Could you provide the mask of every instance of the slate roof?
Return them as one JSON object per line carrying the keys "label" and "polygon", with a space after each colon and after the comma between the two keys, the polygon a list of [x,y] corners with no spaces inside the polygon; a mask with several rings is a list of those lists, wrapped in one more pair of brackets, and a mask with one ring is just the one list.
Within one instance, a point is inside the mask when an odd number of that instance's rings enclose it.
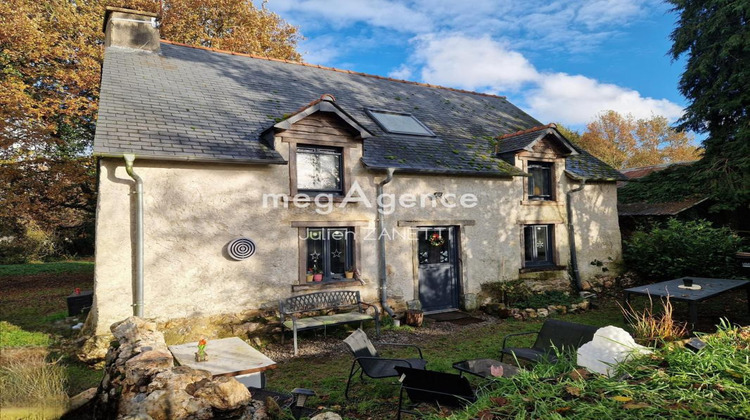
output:
{"label": "slate roof", "polygon": [[636,179],[644,177],[654,172],[660,171],[672,166],[677,166],[690,165],[696,161],[682,161],[680,162],[673,162],[647,166],[631,168],[621,170],[622,174],[628,179]]}
{"label": "slate roof", "polygon": [[617,181],[626,179],[621,173],[610,166],[574,144],[573,147],[578,151],[578,155],[569,156],[566,160],[566,172],[572,176],[578,178],[586,178],[592,181]]}
{"label": "slate roof", "polygon": [[557,127],[553,124],[549,124],[547,125],[534,127],[517,132],[505,134],[498,137],[497,152],[499,154],[503,154],[511,152],[515,152],[524,149],[540,138],[541,131]]}
{"label": "slate roof", "polygon": [[[262,142],[259,136],[267,129],[325,94],[332,94],[336,99],[335,103],[374,136],[364,139],[363,163],[370,168],[395,168],[402,172],[440,173],[491,176],[524,175],[519,170],[494,155],[492,138],[541,124],[502,97],[386,78],[354,72],[217,51],[161,41],[161,54],[115,47],[105,49],[98,121],[93,151],[95,155],[119,157],[126,153],[133,153],[140,158],[230,162],[235,163],[285,163],[280,154]],[[411,113],[435,133],[435,138],[385,133],[365,112],[366,108]]]}
{"label": "slate roof", "polygon": [[697,197],[678,202],[648,203],[618,203],[618,216],[674,216],[699,204],[707,200],[705,197]]}
{"label": "slate roof", "polygon": [[[566,156],[566,172],[574,178],[585,178],[592,181],[614,181],[626,179],[625,176],[610,166],[574,144],[568,141],[569,145],[578,153]],[[545,131],[553,130],[562,137],[565,138],[556,128],[556,124],[547,124],[549,125],[535,127],[517,132],[503,135],[498,138],[497,153],[501,155],[522,150],[538,139],[543,135]]]}

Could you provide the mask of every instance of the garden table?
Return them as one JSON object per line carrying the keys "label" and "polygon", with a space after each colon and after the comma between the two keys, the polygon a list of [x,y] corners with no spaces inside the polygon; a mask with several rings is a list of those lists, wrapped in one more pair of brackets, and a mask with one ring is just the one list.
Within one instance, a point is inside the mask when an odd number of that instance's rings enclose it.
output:
{"label": "garden table", "polygon": [[208,340],[205,349],[208,356],[208,360],[200,362],[195,361],[195,354],[199,342],[194,342],[170,346],[169,349],[179,364],[208,371],[215,377],[222,376],[232,376],[246,386],[261,388],[265,387],[265,375],[263,371],[276,368],[276,362],[254,348],[238,337],[231,337],[222,339]]}
{"label": "garden table", "polygon": [[[690,329],[691,333],[694,329],[698,318],[697,307],[698,303],[711,299],[730,291],[742,288],[746,288],[748,297],[748,309],[750,312],[750,281],[744,280],[726,279],[691,277],[685,277],[677,279],[642,286],[629,288],[624,290],[625,309],[628,308],[629,302],[631,295],[646,295],[662,297],[668,297],[672,301],[681,301],[689,303]],[[693,279],[693,285],[699,285],[701,289],[695,290],[680,287],[683,283],[683,279]]]}

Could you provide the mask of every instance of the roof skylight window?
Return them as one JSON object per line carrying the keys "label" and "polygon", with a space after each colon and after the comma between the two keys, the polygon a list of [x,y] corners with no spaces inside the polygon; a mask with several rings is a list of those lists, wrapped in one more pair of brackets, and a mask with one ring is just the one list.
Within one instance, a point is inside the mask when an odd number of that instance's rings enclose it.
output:
{"label": "roof skylight window", "polygon": [[435,134],[416,118],[412,115],[407,113],[402,113],[380,110],[374,110],[368,109],[367,113],[382,129],[389,133],[425,136],[435,136]]}

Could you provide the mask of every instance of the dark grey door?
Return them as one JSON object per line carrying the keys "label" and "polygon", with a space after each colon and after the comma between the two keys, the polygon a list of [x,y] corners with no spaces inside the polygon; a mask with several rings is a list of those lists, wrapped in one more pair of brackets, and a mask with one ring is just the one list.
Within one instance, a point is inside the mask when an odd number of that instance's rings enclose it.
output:
{"label": "dark grey door", "polygon": [[417,240],[418,244],[419,280],[419,297],[423,310],[427,312],[454,309],[458,308],[459,289],[458,291],[457,240],[455,227],[450,226],[438,227],[420,228]]}

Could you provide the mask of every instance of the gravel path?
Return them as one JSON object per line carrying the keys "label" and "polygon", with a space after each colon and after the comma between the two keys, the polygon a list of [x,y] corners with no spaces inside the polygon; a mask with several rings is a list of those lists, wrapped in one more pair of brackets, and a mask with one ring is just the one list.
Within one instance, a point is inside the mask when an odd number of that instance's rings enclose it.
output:
{"label": "gravel path", "polygon": [[[436,322],[426,317],[422,327],[408,330],[381,330],[381,337],[376,340],[374,327],[365,330],[372,341],[377,342],[418,344],[423,340],[429,340],[442,336],[450,335],[456,331],[464,331],[483,327],[489,322],[497,322],[499,319],[480,312],[474,312],[471,316],[485,320],[484,322],[465,325],[459,325],[449,322]],[[298,339],[299,356],[311,356],[320,357],[345,355],[349,352],[342,343],[342,337],[338,334],[329,335],[324,338],[321,330],[315,338],[310,333]],[[277,362],[283,362],[293,357],[293,341],[288,332],[284,346],[279,343],[270,343],[262,352]]]}

